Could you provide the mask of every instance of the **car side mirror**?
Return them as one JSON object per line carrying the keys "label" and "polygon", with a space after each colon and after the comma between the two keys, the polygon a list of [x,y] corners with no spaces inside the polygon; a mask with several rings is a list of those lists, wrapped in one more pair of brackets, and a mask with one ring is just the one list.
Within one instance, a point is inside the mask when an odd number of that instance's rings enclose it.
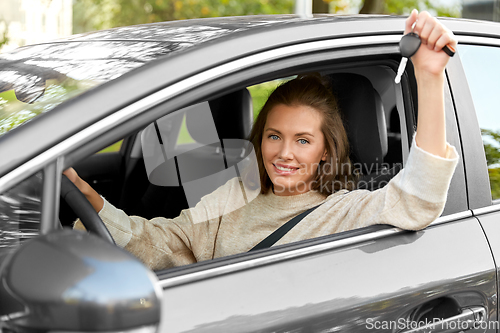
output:
{"label": "car side mirror", "polygon": [[105,332],[120,331],[150,333],[155,333],[160,322],[161,292],[156,275],[148,269],[137,259],[126,251],[87,233],[67,229],[58,231],[27,241],[16,251],[8,256],[0,268],[0,332],[46,332],[50,331],[69,332]]}

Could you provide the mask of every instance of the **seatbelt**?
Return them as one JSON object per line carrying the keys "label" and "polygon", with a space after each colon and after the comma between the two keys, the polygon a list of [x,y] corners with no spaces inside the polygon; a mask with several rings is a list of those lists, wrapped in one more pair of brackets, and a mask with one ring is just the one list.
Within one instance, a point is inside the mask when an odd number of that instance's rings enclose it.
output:
{"label": "seatbelt", "polygon": [[278,241],[305,217],[314,210],[321,205],[321,204],[307,210],[304,212],[296,216],[284,224],[270,235],[263,240],[250,250],[249,252],[262,249],[271,247],[273,245]]}

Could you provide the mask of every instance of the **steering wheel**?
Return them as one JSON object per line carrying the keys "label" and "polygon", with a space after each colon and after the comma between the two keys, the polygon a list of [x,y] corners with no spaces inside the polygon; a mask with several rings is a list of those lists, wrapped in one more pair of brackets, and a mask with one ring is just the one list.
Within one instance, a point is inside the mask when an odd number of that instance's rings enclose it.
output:
{"label": "steering wheel", "polygon": [[61,181],[61,191],[60,195],[80,219],[83,224],[88,231],[95,234],[109,242],[115,244],[114,240],[100,217],[87,199],[76,186],[76,185],[67,178],[63,173]]}

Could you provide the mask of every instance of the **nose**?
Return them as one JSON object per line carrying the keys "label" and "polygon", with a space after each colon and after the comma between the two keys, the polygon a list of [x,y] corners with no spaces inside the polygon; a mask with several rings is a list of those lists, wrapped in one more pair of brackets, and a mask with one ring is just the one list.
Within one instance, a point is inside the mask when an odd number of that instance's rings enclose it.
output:
{"label": "nose", "polygon": [[280,148],[279,155],[278,157],[283,160],[293,160],[294,156],[292,148],[290,143],[286,142],[283,142]]}

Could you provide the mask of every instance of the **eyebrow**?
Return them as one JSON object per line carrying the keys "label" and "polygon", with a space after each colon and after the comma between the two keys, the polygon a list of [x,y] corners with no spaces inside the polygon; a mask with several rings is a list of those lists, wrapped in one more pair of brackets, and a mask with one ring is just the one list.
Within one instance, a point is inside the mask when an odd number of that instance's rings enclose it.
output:
{"label": "eyebrow", "polygon": [[[314,135],[308,132],[299,132],[301,133],[296,133],[295,136],[302,136],[307,135],[313,137],[314,137]],[[278,130],[273,128],[268,128],[264,131],[266,132],[271,131],[275,132],[279,134],[283,134]]]}

